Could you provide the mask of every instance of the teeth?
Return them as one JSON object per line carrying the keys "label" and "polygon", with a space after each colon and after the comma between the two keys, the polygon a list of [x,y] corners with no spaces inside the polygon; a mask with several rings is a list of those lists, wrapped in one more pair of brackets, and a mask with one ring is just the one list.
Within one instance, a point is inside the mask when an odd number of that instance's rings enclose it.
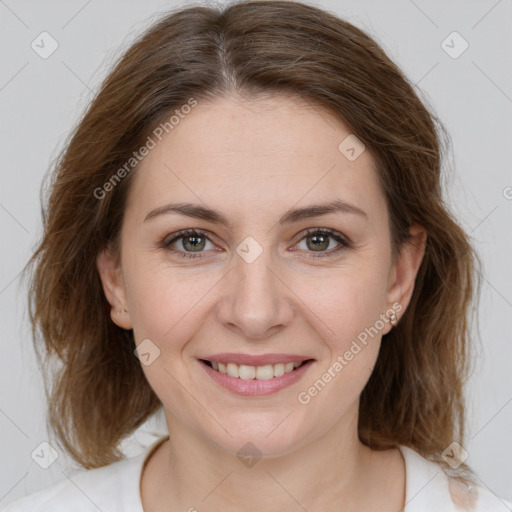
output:
{"label": "teeth", "polygon": [[274,370],[273,365],[263,365],[265,366],[260,366],[256,367],[256,378],[260,380],[266,380],[270,379],[274,377]]}
{"label": "teeth", "polygon": [[[241,365],[239,367],[239,376],[241,379],[248,380],[254,379],[256,376],[256,367],[253,366]],[[233,364],[233,366],[237,366],[239,365]]]}
{"label": "teeth", "polygon": [[252,366],[246,365],[240,365],[233,363],[223,363],[211,362],[212,368],[222,373],[234,378],[240,378],[244,380],[253,380],[251,379],[266,380],[271,379],[275,377],[279,377],[294,370],[304,364],[301,362],[277,363],[273,365]]}
{"label": "teeth", "polygon": [[285,366],[283,363],[279,363],[272,366],[274,366],[274,376],[277,377],[284,375],[285,371]]}
{"label": "teeth", "polygon": [[237,378],[240,376],[239,373],[239,366],[235,364],[231,363],[228,363],[227,366],[227,373],[230,377],[234,377]]}

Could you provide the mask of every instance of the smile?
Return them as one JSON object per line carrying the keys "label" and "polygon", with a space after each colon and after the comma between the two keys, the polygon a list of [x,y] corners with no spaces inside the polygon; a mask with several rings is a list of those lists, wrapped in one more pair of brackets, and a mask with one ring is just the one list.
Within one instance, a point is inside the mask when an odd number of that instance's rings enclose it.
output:
{"label": "smile", "polygon": [[245,380],[250,380],[254,379],[263,380],[267,380],[278,377],[291,372],[301,366],[305,362],[294,362],[270,364],[261,366],[239,365],[235,363],[226,363],[211,361],[206,361],[214,370],[234,378],[239,378]]}
{"label": "smile", "polygon": [[276,393],[290,386],[302,378],[315,361],[314,359],[305,359],[298,361],[278,362],[271,364],[267,361],[262,361],[267,364],[254,365],[240,364],[232,362],[212,361],[205,359],[197,359],[200,366],[213,381],[236,395],[249,396],[262,396]]}

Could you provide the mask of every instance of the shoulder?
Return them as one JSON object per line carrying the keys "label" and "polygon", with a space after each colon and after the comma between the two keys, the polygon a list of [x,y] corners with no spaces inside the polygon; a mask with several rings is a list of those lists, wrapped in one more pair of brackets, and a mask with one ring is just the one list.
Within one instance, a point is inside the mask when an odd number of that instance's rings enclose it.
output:
{"label": "shoulder", "polygon": [[492,492],[487,488],[481,485],[465,484],[451,477],[447,477],[448,485],[451,499],[456,506],[456,510],[472,512],[512,512],[512,503],[497,495]]}
{"label": "shoulder", "polygon": [[479,485],[476,489],[476,512],[485,512],[489,511],[496,512],[512,512],[512,501],[507,500],[495,494],[487,488]]}
{"label": "shoulder", "polygon": [[411,448],[401,445],[399,448],[404,458],[406,471],[406,505],[405,512],[418,512],[426,510],[436,510],[440,512],[512,512],[512,503],[496,495],[484,486],[467,485],[448,475],[440,465],[423,457],[417,452]]}
{"label": "shoulder", "polygon": [[134,507],[140,499],[138,479],[144,458],[144,454],[135,457],[127,458],[104,467],[88,470],[84,470],[69,476],[63,473],[65,478],[57,483],[15,501],[0,510],[4,512],[62,512],[72,510],[78,512],[99,511],[108,512],[116,510],[131,510],[139,512],[138,508]]}

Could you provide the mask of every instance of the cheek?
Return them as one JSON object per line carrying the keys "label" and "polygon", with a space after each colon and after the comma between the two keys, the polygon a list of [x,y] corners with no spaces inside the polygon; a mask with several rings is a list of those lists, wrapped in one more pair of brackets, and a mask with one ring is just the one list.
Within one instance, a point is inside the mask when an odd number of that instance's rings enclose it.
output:
{"label": "cheek", "polygon": [[138,341],[145,338],[153,338],[162,342],[170,337],[176,339],[176,332],[181,332],[193,323],[193,317],[197,314],[206,298],[209,290],[212,286],[211,280],[206,274],[181,273],[160,262],[154,264],[151,258],[146,255],[142,254],[125,264],[126,272],[126,283],[128,299],[135,338]]}
{"label": "cheek", "polygon": [[385,295],[382,291],[383,280],[378,278],[378,273],[367,272],[367,274],[351,273],[335,278],[331,277],[326,284],[329,288],[329,293],[322,288],[310,290],[305,301],[318,316],[310,314],[309,316],[327,351],[326,356],[320,360],[316,370],[302,387],[298,400],[312,416],[322,416],[327,424],[335,423],[357,400],[371,375],[379,354],[383,323],[380,316],[385,310],[382,305]]}
{"label": "cheek", "polygon": [[149,364],[142,364],[142,369],[148,382],[167,409],[177,415],[190,418],[197,414],[193,402],[181,383],[190,380],[189,370],[183,363],[184,354],[197,332],[206,312],[208,292],[214,284],[205,277],[195,279],[159,265],[152,265],[141,261],[130,268],[126,278],[134,337],[137,345],[149,348],[150,358]]}
{"label": "cheek", "polygon": [[330,272],[325,278],[306,278],[297,280],[293,288],[297,295],[310,309],[318,319],[317,323],[321,326],[321,330],[324,334],[324,338],[332,350],[341,350],[354,338],[377,323],[377,328],[382,329],[382,321],[379,321],[381,313],[385,312],[387,285],[385,268],[377,265],[369,265],[359,268],[349,267]]}
{"label": "cheek", "polygon": [[303,402],[314,402],[319,411],[330,411],[329,415],[336,419],[360,395],[372,372],[380,350],[381,332],[385,325],[380,316],[386,309],[385,305],[387,277],[385,265],[366,259],[364,264],[348,266],[331,273],[328,279],[311,282],[304,281],[297,293],[316,315],[309,314],[311,321],[315,323],[315,330],[320,334],[321,340],[327,350],[328,356],[322,359],[315,373],[304,388]]}

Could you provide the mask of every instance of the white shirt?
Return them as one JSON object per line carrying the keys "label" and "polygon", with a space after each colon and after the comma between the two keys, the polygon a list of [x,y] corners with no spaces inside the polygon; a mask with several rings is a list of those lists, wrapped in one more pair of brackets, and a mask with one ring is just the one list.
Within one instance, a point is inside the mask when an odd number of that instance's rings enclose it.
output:
{"label": "white shirt", "polygon": [[[143,453],[97,469],[83,470],[62,481],[15,501],[3,508],[1,512],[99,512],[144,512],[140,494],[140,482],[144,464],[153,452],[169,436],[165,436],[152,443]],[[410,448],[400,445],[399,447],[405,462],[406,484],[406,505],[403,512],[458,512],[462,511],[481,512],[512,512],[512,503],[498,497],[485,487],[473,488],[472,493],[476,492],[475,508],[456,506],[450,493],[449,478],[437,464],[424,458],[418,453]],[[201,508],[198,502],[197,511]]]}

